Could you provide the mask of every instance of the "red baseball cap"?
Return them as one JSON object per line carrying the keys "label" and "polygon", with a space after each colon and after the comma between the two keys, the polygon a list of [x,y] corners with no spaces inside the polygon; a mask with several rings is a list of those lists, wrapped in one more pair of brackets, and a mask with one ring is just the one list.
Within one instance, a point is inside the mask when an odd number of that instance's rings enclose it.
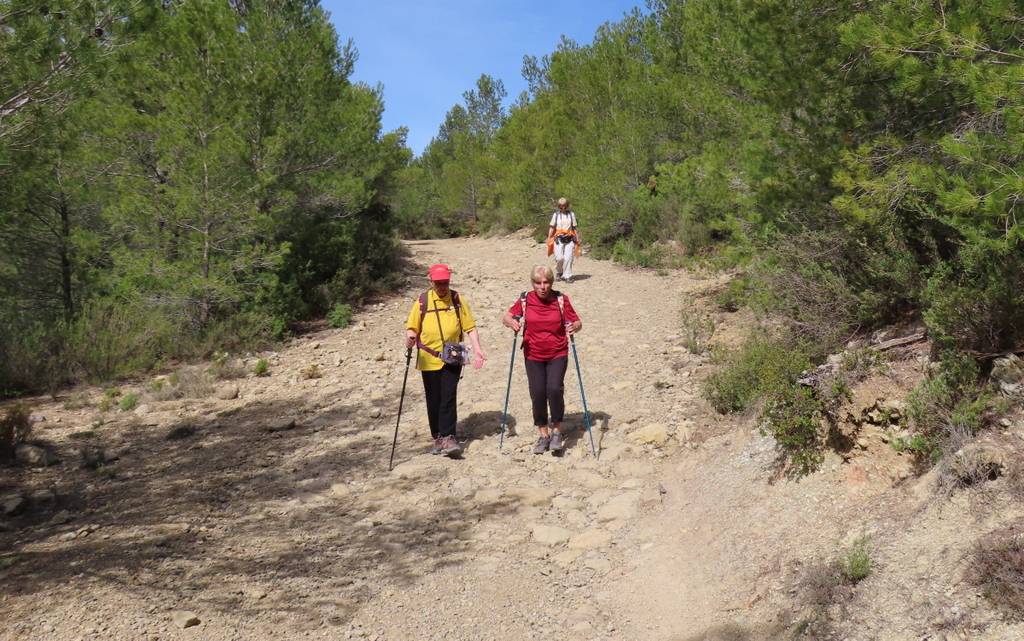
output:
{"label": "red baseball cap", "polygon": [[429,267],[428,276],[431,281],[437,281],[450,280],[451,275],[451,271],[448,265],[444,264],[434,264]]}

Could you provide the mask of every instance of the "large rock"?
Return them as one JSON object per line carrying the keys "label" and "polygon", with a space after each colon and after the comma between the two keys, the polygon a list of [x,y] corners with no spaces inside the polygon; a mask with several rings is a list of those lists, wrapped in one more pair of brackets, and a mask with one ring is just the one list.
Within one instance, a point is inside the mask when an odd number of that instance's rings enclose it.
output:
{"label": "large rock", "polygon": [[44,467],[55,464],[57,460],[53,454],[44,448],[26,443],[21,443],[15,446],[15,459],[18,464],[30,467]]}
{"label": "large rock", "polygon": [[648,444],[660,447],[666,444],[670,437],[667,425],[660,423],[652,423],[633,432],[629,435],[631,441],[641,444]]}
{"label": "large rock", "polygon": [[1015,355],[1011,355],[994,360],[991,377],[999,386],[1002,393],[1008,396],[1024,396],[1024,361]]}
{"label": "large rock", "polygon": [[229,383],[219,387],[215,393],[217,399],[224,400],[233,400],[237,398],[240,390],[238,384],[233,383]]}
{"label": "large rock", "polygon": [[568,549],[587,550],[604,547],[610,544],[612,538],[611,533],[599,528],[592,528],[570,538],[568,545]]}
{"label": "large rock", "polygon": [[553,490],[542,488],[516,488],[508,490],[507,494],[513,498],[528,506],[541,507],[546,507],[550,504],[555,494]]}
{"label": "large rock", "polygon": [[477,491],[474,495],[473,499],[478,503],[487,504],[496,503],[501,499],[503,494],[501,490],[496,488],[485,488]]}
{"label": "large rock", "polygon": [[607,522],[620,520],[623,521],[631,519],[637,515],[638,509],[639,495],[635,492],[630,492],[613,497],[597,511],[597,517],[600,522]]}
{"label": "large rock", "polygon": [[552,559],[559,567],[564,568],[568,567],[578,558],[583,554],[583,550],[573,549],[567,549],[553,556]]}
{"label": "large rock", "polygon": [[24,511],[28,503],[24,496],[20,494],[11,494],[0,497],[0,509],[4,516],[14,516]]}
{"label": "large rock", "polygon": [[531,530],[534,541],[541,545],[548,546],[562,545],[569,540],[571,536],[571,532],[567,529],[562,527],[539,524],[535,524],[531,526]]}
{"label": "large rock", "polygon": [[171,620],[179,628],[183,629],[199,625],[201,621],[198,616],[191,612],[187,611],[175,611],[171,613]]}
{"label": "large rock", "polygon": [[609,481],[596,472],[583,471],[573,475],[573,483],[582,487],[593,490],[603,488],[609,486]]}

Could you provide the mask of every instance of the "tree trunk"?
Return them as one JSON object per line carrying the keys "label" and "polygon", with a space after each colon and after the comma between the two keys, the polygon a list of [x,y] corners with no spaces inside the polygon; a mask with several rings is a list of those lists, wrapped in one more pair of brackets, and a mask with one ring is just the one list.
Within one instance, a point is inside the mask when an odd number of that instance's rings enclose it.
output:
{"label": "tree trunk", "polygon": [[65,321],[70,322],[74,315],[72,284],[72,270],[70,256],[70,236],[71,232],[70,213],[66,197],[62,192],[60,197],[59,210],[61,225],[58,247],[61,271],[61,283],[62,299]]}

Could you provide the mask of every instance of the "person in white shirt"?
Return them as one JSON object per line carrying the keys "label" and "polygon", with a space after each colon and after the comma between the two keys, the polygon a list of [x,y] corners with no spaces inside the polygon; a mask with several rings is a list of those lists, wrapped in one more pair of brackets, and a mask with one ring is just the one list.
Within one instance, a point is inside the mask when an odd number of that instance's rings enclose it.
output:
{"label": "person in white shirt", "polygon": [[556,264],[555,273],[557,279],[566,282],[571,282],[573,259],[578,249],[581,239],[578,229],[576,217],[570,206],[569,200],[561,196],[558,200],[558,209],[552,216],[549,226],[547,241],[549,245],[553,242],[554,249],[553,253]]}

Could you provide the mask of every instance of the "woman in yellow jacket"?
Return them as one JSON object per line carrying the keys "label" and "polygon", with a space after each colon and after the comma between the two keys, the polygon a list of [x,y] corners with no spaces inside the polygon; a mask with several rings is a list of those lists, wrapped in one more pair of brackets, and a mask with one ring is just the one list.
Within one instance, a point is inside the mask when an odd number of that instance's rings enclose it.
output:
{"label": "woman in yellow jacket", "polygon": [[417,347],[417,367],[421,372],[426,397],[428,420],[434,443],[431,453],[457,458],[461,455],[462,449],[456,437],[457,409],[457,389],[464,365],[469,359],[462,336],[468,337],[472,348],[472,365],[479,370],[487,358],[481,346],[473,315],[467,301],[450,287],[451,268],[444,264],[434,264],[427,271],[432,287],[414,302],[407,319],[407,348]]}

